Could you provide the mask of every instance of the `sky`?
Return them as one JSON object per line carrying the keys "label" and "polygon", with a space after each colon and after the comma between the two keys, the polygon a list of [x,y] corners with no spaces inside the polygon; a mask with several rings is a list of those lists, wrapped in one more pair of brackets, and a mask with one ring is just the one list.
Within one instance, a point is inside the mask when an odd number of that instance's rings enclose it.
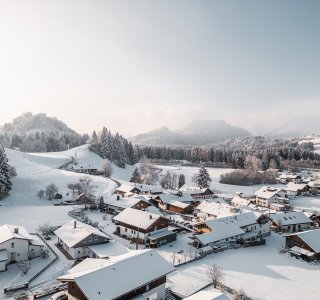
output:
{"label": "sky", "polygon": [[118,131],[128,137],[160,127],[181,128],[192,120],[205,119],[222,119],[234,125],[244,127],[254,133],[269,130],[286,121],[299,116],[317,115],[320,111],[320,1],[274,0],[216,0],[143,0],[86,0],[0,0],[0,124],[7,122],[27,111],[35,113],[43,112],[60,119],[72,128],[80,132],[92,132],[106,126],[114,132]]}

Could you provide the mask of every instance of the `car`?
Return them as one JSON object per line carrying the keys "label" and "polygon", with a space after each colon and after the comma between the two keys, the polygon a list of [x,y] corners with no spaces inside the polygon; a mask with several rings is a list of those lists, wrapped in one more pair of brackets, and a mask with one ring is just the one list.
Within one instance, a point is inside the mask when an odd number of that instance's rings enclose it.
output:
{"label": "car", "polygon": [[50,240],[51,238],[52,237],[48,234],[44,234],[44,239],[46,240]]}
{"label": "car", "polygon": [[180,254],[184,252],[184,250],[178,250],[178,251],[176,252]]}

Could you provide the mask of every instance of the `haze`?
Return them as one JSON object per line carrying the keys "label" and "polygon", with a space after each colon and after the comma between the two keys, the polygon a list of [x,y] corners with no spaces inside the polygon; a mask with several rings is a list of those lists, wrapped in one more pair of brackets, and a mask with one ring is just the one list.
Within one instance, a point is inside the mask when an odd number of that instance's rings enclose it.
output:
{"label": "haze", "polygon": [[0,6],[0,102],[0,125],[27,111],[43,112],[61,119],[71,127],[81,132],[90,132],[105,125],[112,130],[129,136],[163,126],[178,128],[195,119],[223,119],[232,124],[241,126],[254,132],[263,131],[292,118],[303,115],[316,115],[320,107],[320,34],[319,1],[190,1],[186,0],[142,1],[79,1],[52,0],[26,1],[2,0]]}

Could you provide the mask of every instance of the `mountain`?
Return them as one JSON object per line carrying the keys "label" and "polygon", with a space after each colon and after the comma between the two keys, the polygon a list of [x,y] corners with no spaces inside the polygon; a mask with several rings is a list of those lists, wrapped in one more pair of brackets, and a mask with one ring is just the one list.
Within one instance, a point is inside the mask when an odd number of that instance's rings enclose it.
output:
{"label": "mountain", "polygon": [[62,134],[69,133],[77,134],[77,133],[66,125],[66,124],[54,117],[48,117],[45,113],[41,113],[33,115],[32,113],[28,112],[16,118],[10,123],[7,123],[0,127],[0,134],[9,134],[7,135],[16,134],[23,134],[27,135],[36,133],[36,132],[40,133],[45,132],[54,132]]}
{"label": "mountain", "polygon": [[206,145],[224,141],[229,138],[234,138],[246,136],[250,136],[250,133],[244,129],[237,127],[231,125],[222,120],[200,120],[191,122],[191,123],[179,130],[173,131],[165,127],[142,134],[140,134],[129,139],[135,144],[156,145]]}
{"label": "mountain", "polygon": [[15,148],[27,152],[41,152],[60,151],[68,149],[70,147],[74,147],[82,145],[88,140],[88,135],[81,135],[70,128],[64,123],[56,118],[50,117],[43,113],[33,115],[32,113],[28,112],[16,118],[11,123],[7,123],[0,127],[0,144],[10,148]]}
{"label": "mountain", "polygon": [[282,125],[275,129],[265,134],[266,136],[277,137],[296,137],[320,133],[320,118],[316,116],[303,116],[295,118],[294,118],[282,124]]}

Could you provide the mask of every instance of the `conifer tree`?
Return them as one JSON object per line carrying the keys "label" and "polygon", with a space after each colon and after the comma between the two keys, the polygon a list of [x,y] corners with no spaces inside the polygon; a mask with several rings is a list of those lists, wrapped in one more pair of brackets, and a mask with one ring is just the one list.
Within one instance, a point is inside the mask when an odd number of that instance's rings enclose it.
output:
{"label": "conifer tree", "polygon": [[12,183],[10,177],[10,167],[8,163],[8,159],[7,158],[3,147],[1,145],[0,148],[0,198],[8,194],[9,192],[12,188]]}
{"label": "conifer tree", "polygon": [[209,182],[211,182],[212,181],[208,172],[206,168],[205,167],[203,162],[200,162],[199,170],[197,176],[197,185],[201,188],[205,188],[209,187]]}
{"label": "conifer tree", "polygon": [[130,182],[137,183],[142,183],[141,175],[139,169],[136,167],[131,177]]}

